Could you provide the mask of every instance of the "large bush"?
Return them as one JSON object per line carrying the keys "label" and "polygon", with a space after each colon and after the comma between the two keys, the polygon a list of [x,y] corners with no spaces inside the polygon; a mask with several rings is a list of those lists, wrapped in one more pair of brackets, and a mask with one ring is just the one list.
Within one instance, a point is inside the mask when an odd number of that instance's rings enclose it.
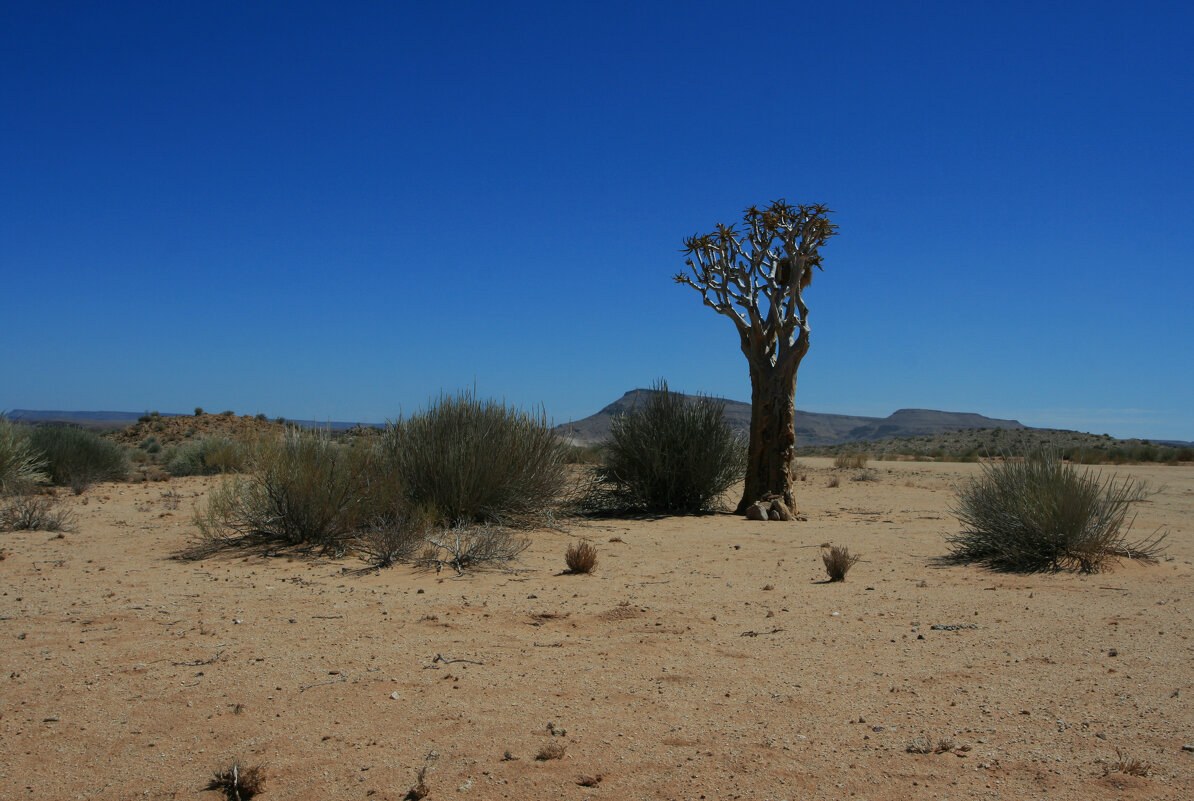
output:
{"label": "large bush", "polygon": [[0,412],[0,493],[23,491],[27,488],[47,480],[45,460],[30,443],[28,431],[17,426]]}
{"label": "large bush", "polygon": [[442,522],[452,525],[472,523],[529,526],[549,519],[565,488],[566,447],[542,415],[533,415],[490,400],[479,401],[468,392],[452,397],[443,396],[426,411],[388,426],[379,446],[394,469],[409,505],[435,511]]}
{"label": "large bush", "polygon": [[595,471],[605,494],[603,500],[608,506],[693,514],[716,507],[720,496],[743,478],[746,462],[746,445],[724,420],[724,403],[705,396],[689,402],[682,394],[670,392],[662,381],[641,406],[613,419],[611,427],[611,439],[605,450],[605,463]]}
{"label": "large bush", "polygon": [[996,569],[1033,572],[1075,569],[1089,573],[1099,571],[1119,557],[1153,559],[1161,549],[1163,534],[1129,542],[1131,505],[1150,494],[1146,484],[1113,475],[1101,479],[1094,473],[1063,461],[1055,451],[1044,451],[1022,460],[1011,459],[983,464],[982,473],[959,490],[952,511],[964,526],[961,533],[947,537],[954,560],[982,562]]}
{"label": "large bush", "polygon": [[71,487],[76,493],[80,493],[93,483],[108,480],[118,481],[127,478],[129,466],[128,458],[124,448],[117,443],[103,438],[92,432],[72,426],[47,425],[35,427],[30,433],[30,445],[44,458],[48,475],[54,484]]}
{"label": "large bush", "polygon": [[248,476],[228,479],[211,494],[206,508],[197,515],[196,522],[206,545],[218,545],[256,539],[294,545],[316,545],[335,551],[342,550],[353,535],[391,504],[384,494],[388,485],[373,474],[376,464],[371,448],[337,445],[325,431],[290,428],[277,441],[260,443],[251,459]]}

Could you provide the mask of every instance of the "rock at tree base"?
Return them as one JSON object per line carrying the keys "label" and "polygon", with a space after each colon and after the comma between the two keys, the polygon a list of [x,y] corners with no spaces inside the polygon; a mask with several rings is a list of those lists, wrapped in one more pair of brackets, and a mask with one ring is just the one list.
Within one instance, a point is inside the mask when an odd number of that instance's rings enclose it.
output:
{"label": "rock at tree base", "polygon": [[769,508],[763,504],[757,503],[748,508],[746,512],[746,518],[750,520],[762,520],[764,521],[768,519]]}

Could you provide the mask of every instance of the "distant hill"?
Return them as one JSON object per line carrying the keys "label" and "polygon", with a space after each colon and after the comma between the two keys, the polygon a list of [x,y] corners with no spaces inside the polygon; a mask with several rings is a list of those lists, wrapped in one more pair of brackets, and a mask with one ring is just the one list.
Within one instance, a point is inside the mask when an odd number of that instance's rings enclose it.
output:
{"label": "distant hill", "polygon": [[[6,412],[4,416],[13,421],[31,424],[52,423],[63,423],[76,425],[86,428],[101,430],[122,429],[138,421],[147,412],[27,410],[17,409]],[[307,428],[318,427],[338,431],[350,429],[359,425],[370,426],[376,424],[338,421],[286,420],[291,424]],[[189,414],[162,412],[159,417],[168,418],[193,416]]]}
{"label": "distant hill", "polygon": [[[925,436],[964,429],[1025,429],[1018,421],[989,418],[979,414],[903,408],[884,418],[817,413],[795,410],[795,427],[798,446],[822,446],[897,437]],[[612,417],[631,410],[658,390],[634,389],[588,418],[558,426],[556,430],[579,446],[594,444],[608,439]],[[725,404],[725,418],[733,428],[745,435],[749,432],[750,403],[720,398]],[[685,396],[694,400],[696,396]]]}

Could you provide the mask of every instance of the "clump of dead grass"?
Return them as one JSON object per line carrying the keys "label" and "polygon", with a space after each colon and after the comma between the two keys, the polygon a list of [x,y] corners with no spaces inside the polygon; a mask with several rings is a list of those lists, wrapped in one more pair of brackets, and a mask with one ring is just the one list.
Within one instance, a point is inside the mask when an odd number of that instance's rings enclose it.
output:
{"label": "clump of dead grass", "polygon": [[944,738],[938,739],[935,744],[930,738],[923,734],[919,734],[910,741],[905,749],[907,753],[918,754],[940,754],[950,752],[955,749],[955,744],[950,738]]}
{"label": "clump of dead grass", "polygon": [[265,790],[265,775],[261,766],[241,767],[239,763],[234,762],[231,766],[214,774],[205,790],[214,790],[222,792],[228,801],[247,801]]}
{"label": "clump of dead grass", "polygon": [[565,755],[567,746],[563,743],[558,741],[554,741],[540,748],[534,758],[539,761],[545,761],[562,759]]}
{"label": "clump of dead grass", "polygon": [[844,580],[850,568],[860,560],[860,556],[850,554],[848,547],[826,543],[821,546],[821,554],[824,565],[829,577],[829,582],[839,582]]}
{"label": "clump of dead grass", "polygon": [[1126,755],[1122,750],[1117,749],[1117,759],[1106,767],[1104,775],[1115,773],[1143,777],[1150,776],[1153,768],[1152,764]]}
{"label": "clump of dead grass", "polygon": [[586,574],[591,573],[597,564],[598,557],[596,548],[588,542],[583,540],[575,542],[569,546],[565,553],[565,561],[569,572],[575,574]]}

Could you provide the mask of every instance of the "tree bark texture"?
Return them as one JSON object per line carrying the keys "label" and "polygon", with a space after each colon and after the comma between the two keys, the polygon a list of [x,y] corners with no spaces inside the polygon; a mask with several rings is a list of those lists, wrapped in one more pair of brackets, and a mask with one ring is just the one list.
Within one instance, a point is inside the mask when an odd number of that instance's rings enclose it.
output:
{"label": "tree bark texture", "polygon": [[806,336],[797,341],[802,349],[785,354],[789,357],[772,365],[769,359],[748,358],[752,390],[751,418],[744,492],[736,512],[743,515],[749,506],[768,495],[779,497],[794,514],[797,510],[794,498],[792,468],[795,447],[794,404],[797,370],[809,343]]}

